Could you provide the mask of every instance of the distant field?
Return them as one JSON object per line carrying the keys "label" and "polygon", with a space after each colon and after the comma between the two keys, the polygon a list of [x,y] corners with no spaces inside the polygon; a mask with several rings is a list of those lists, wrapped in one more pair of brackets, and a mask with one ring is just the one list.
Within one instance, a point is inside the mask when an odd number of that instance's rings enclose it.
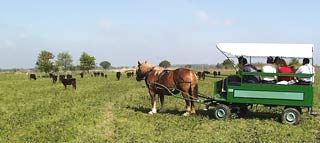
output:
{"label": "distant field", "polygon": [[[180,116],[184,111],[185,101],[171,97],[165,97],[167,112],[154,115],[148,115],[147,113],[150,109],[149,95],[145,87],[144,82],[138,82],[133,78],[129,79],[123,76],[121,80],[117,81],[115,77],[115,73],[108,73],[108,79],[98,77],[94,78],[87,75],[82,80],[77,74],[77,90],[75,91],[70,87],[65,91],[61,83],[53,84],[51,80],[47,78],[40,78],[36,81],[28,80],[26,74],[1,74],[0,76],[0,142],[77,142],[166,142],[246,142],[284,142],[288,143],[297,142],[320,142],[320,117],[316,118],[307,114],[302,114],[302,121],[298,126],[285,125],[279,122],[279,118],[282,108],[279,107],[270,109],[261,105],[253,108],[254,112],[250,112],[245,118],[237,118],[233,115],[233,119],[226,121],[218,121],[213,118],[213,107],[208,111],[203,111],[203,105],[198,105],[198,114],[187,117]],[[204,81],[200,81],[199,91],[208,95],[212,95],[213,83],[216,79],[208,78]],[[314,110],[320,113],[319,82],[316,82],[315,89]],[[320,81],[319,76],[318,72],[317,81]]]}

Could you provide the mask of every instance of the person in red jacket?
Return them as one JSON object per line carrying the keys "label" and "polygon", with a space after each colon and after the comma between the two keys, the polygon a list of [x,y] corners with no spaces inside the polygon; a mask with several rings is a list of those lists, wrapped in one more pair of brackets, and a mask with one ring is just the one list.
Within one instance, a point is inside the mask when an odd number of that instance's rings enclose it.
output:
{"label": "person in red jacket", "polygon": [[[280,59],[279,62],[279,68],[278,72],[281,73],[293,73],[292,67],[291,69],[289,66],[288,67],[285,60],[284,59]],[[290,81],[294,79],[293,77],[289,76],[278,76],[278,81]]]}

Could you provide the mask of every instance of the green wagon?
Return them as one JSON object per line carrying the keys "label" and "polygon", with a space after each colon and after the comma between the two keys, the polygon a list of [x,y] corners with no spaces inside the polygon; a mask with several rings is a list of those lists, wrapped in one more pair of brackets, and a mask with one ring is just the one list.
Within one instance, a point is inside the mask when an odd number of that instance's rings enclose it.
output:
{"label": "green wagon", "polygon": [[[314,76],[314,73],[310,74],[288,74],[274,73],[252,72],[244,72],[239,69],[235,63],[234,66],[237,70],[237,75],[232,76],[238,76],[241,80],[238,84],[231,83],[227,80],[220,80],[215,82],[213,95],[211,105],[215,106],[214,116],[218,119],[228,119],[233,111],[238,113],[240,115],[245,115],[249,109],[249,107],[255,104],[267,105],[271,107],[276,106],[283,106],[284,108],[281,118],[283,123],[294,124],[298,124],[300,120],[302,112],[302,108],[307,108],[310,113],[312,113],[313,99],[314,94],[313,89],[313,85],[298,85],[294,84],[290,85],[270,84],[254,83],[247,83],[243,82],[243,76],[253,75],[256,76],[281,76],[304,77],[310,77]],[[258,58],[272,56],[276,56],[284,58],[310,58],[313,64],[313,44],[266,44],[244,43],[217,43],[217,49],[223,53],[229,60],[234,61],[231,59],[241,56],[248,57],[251,62],[251,58]]]}

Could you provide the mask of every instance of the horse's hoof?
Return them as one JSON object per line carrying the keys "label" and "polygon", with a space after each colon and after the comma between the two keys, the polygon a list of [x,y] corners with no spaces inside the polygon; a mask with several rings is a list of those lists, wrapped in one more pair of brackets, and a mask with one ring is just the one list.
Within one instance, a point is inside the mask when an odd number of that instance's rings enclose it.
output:
{"label": "horse's hoof", "polygon": [[185,116],[189,116],[190,114],[190,112],[186,112],[182,115]]}
{"label": "horse's hoof", "polygon": [[151,111],[147,113],[151,115],[156,114],[156,112]]}

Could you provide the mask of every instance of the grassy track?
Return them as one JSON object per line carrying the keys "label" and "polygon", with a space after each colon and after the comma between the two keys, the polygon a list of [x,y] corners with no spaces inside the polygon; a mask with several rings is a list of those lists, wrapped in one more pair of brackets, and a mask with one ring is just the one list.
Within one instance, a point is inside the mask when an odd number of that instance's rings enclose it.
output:
{"label": "grassy track", "polygon": [[[144,82],[136,82],[135,79],[129,79],[125,77],[117,82],[113,73],[108,73],[108,79],[102,78],[93,78],[88,76],[83,79],[77,78],[77,84],[78,88],[75,92],[70,86],[67,90],[63,90],[62,84],[52,84],[50,79],[45,79],[41,78],[36,81],[29,81],[24,74],[0,74],[0,142],[115,142],[231,142],[320,142],[320,119],[304,113],[302,117],[303,121],[297,126],[284,125],[278,121],[282,108],[274,108],[270,109],[263,106],[254,107],[253,112],[244,118],[236,118],[226,121],[218,121],[213,119],[212,113],[213,109],[207,111],[203,111],[203,105],[198,106],[198,114],[194,116],[184,117],[180,115],[184,112],[185,105],[183,100],[170,97],[165,97],[167,112],[154,115],[148,115],[147,113],[150,109],[149,96],[147,90],[144,86]],[[200,81],[199,91],[208,95],[212,94],[213,81],[218,79],[207,79],[204,81]],[[315,86],[315,104],[314,109],[319,112],[319,86],[319,81]]]}

